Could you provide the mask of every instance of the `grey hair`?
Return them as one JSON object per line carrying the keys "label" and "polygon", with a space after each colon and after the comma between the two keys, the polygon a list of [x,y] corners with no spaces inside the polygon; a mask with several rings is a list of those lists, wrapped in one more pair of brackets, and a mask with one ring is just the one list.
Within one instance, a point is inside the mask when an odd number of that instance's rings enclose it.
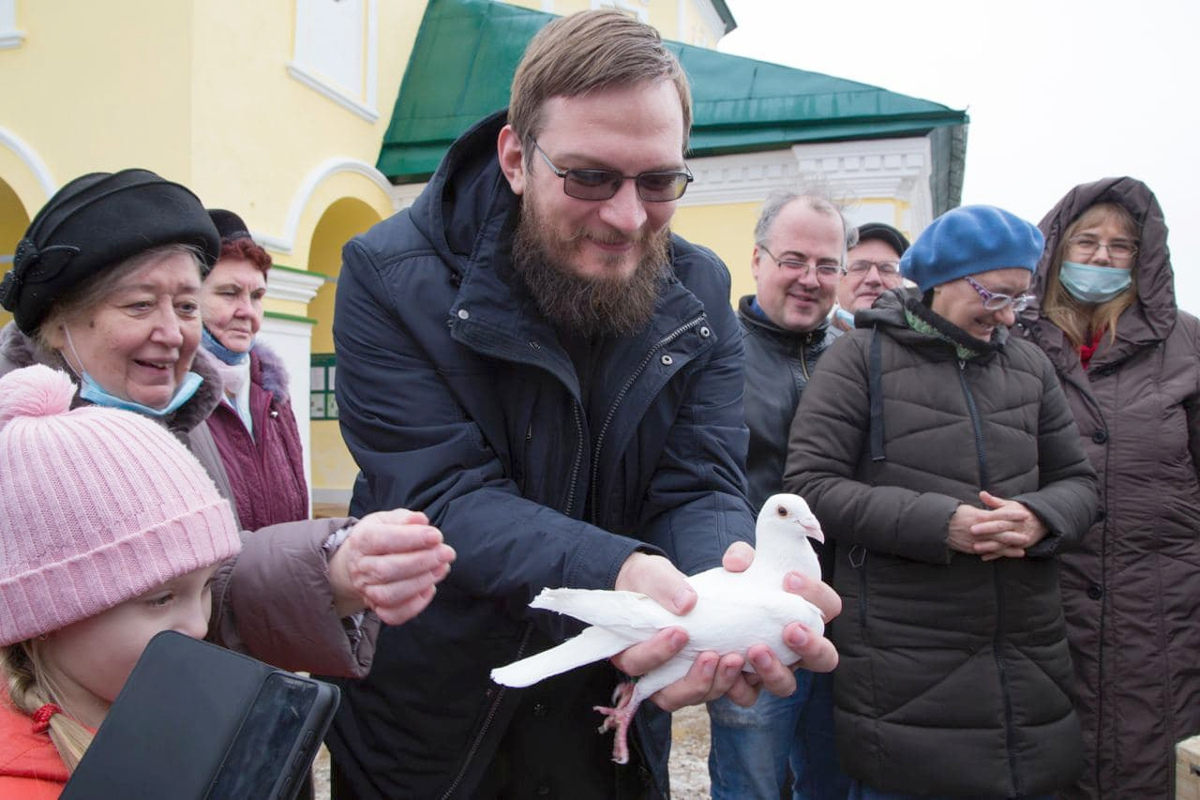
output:
{"label": "grey hair", "polygon": [[755,244],[765,247],[775,221],[784,208],[796,201],[803,203],[807,208],[821,215],[835,217],[840,221],[844,233],[843,262],[848,250],[857,244],[858,234],[857,227],[848,224],[841,205],[833,201],[826,193],[812,190],[778,190],[771,193],[765,200],[754,230]]}
{"label": "grey hair", "polygon": [[104,299],[122,280],[148,264],[179,254],[186,254],[195,263],[199,282],[203,263],[202,253],[196,246],[180,243],[172,243],[141,252],[79,284],[54,303],[33,336],[41,355],[52,354],[54,350],[49,343],[50,332],[63,321],[73,319],[80,313],[93,307]]}

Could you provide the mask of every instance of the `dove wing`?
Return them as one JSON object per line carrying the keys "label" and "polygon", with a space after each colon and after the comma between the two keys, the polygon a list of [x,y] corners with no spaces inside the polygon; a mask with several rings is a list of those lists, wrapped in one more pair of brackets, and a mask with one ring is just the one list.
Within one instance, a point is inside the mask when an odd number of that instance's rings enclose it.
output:
{"label": "dove wing", "polygon": [[542,590],[530,604],[531,608],[550,610],[570,616],[593,625],[605,628],[624,636],[629,644],[645,640],[661,629],[679,624],[680,618],[670,613],[650,597],[638,592],[559,588]]}
{"label": "dove wing", "polygon": [[496,683],[513,687],[526,687],[550,677],[613,655],[629,647],[632,643],[628,640],[602,628],[592,627],[586,629],[579,635],[555,647],[500,668],[492,670],[491,677]]}

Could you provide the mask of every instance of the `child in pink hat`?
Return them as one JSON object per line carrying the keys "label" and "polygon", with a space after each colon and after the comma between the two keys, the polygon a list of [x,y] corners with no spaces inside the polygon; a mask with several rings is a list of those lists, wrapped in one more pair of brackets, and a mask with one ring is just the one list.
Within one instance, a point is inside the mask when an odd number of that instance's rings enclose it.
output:
{"label": "child in pink hat", "polygon": [[133,413],[90,406],[69,410],[75,388],[67,374],[37,365],[0,378],[0,653],[5,683],[0,689],[0,797],[57,797],[70,771],[78,761],[151,636],[165,629],[201,638],[209,628],[212,577],[220,564],[240,552],[241,543],[231,510],[197,460],[164,427]]}

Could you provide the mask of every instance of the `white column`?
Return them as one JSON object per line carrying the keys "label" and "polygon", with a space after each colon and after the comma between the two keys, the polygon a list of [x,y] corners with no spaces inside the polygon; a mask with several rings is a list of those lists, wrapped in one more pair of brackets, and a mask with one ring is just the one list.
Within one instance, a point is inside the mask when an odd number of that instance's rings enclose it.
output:
{"label": "white column", "polygon": [[[310,385],[311,343],[314,320],[268,312],[259,335],[264,342],[281,357],[289,376],[289,393],[303,448],[305,477],[311,492],[311,432],[309,403]],[[323,276],[275,267],[269,273],[267,297],[271,298],[309,303],[327,279]]]}

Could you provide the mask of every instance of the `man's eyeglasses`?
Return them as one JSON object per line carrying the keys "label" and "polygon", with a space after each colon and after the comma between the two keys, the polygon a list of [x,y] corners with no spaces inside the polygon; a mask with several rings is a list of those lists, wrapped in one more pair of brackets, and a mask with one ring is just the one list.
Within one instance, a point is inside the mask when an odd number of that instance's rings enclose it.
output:
{"label": "man's eyeglasses", "polygon": [[651,171],[632,176],[626,176],[617,171],[608,169],[582,168],[559,169],[535,140],[531,139],[533,145],[557,177],[563,179],[564,192],[569,196],[580,200],[599,201],[608,200],[615,196],[625,180],[634,180],[638,195],[644,202],[671,202],[680,199],[694,178],[689,170],[679,171]]}
{"label": "man's eyeglasses", "polygon": [[1127,241],[1116,241],[1104,243],[1091,236],[1081,235],[1071,237],[1068,241],[1071,248],[1080,255],[1086,258],[1093,257],[1102,246],[1106,249],[1110,258],[1115,261],[1128,261],[1136,255],[1138,248],[1135,243]]}
{"label": "man's eyeglasses", "polygon": [[829,280],[836,279],[841,272],[841,266],[833,262],[823,262],[815,264],[809,261],[803,261],[798,259],[788,258],[781,260],[773,255],[765,246],[759,244],[759,249],[766,253],[781,268],[793,272],[798,273],[801,278],[807,277],[810,271],[814,269],[819,280]]}
{"label": "man's eyeglasses", "polygon": [[990,291],[969,276],[963,276],[969,285],[977,292],[983,301],[983,305],[986,310],[994,312],[1005,310],[1010,306],[1018,313],[1025,310],[1031,301],[1035,299],[1033,295],[1025,294],[1014,296]]}
{"label": "man's eyeglasses", "polygon": [[845,269],[845,273],[863,276],[869,273],[872,267],[877,269],[881,277],[887,277],[894,276],[899,274],[899,262],[892,260],[879,261],[857,260],[849,263]]}

